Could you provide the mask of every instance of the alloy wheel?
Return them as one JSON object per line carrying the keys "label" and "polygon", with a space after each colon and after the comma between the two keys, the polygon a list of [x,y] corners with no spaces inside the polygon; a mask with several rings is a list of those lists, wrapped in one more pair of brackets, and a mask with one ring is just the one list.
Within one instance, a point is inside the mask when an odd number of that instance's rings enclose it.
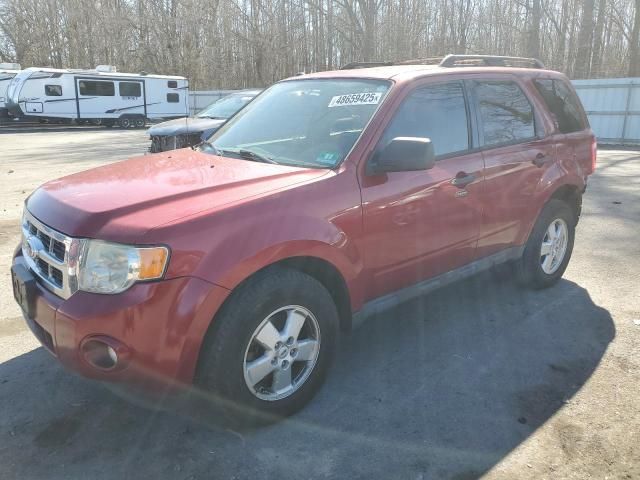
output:
{"label": "alloy wheel", "polygon": [[542,269],[546,274],[551,275],[557,271],[561,264],[566,254],[569,236],[567,223],[562,219],[558,218],[551,222],[545,233],[540,250],[540,260]]}
{"label": "alloy wheel", "polygon": [[320,349],[320,330],[318,322],[314,315],[304,307],[290,304],[273,312],[264,319],[252,334],[244,355],[243,368],[245,383],[253,395],[263,400],[272,401],[280,400],[291,395],[299,389],[309,377],[317,361]]}

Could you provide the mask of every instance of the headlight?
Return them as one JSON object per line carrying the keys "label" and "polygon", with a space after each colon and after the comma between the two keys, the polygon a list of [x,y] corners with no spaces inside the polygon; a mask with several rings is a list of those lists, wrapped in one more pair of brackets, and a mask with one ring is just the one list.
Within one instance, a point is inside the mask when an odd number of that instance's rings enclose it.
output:
{"label": "headlight", "polygon": [[122,292],[138,281],[157,279],[162,277],[166,268],[169,252],[166,247],[137,247],[96,240],[87,240],[84,246],[80,263],[78,282],[79,289],[84,291],[105,294],[113,294]]}

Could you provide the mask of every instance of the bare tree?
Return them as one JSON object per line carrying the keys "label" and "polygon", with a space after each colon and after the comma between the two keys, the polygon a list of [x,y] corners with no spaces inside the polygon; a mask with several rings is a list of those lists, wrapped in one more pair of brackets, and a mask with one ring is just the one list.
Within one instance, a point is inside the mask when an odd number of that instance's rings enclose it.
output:
{"label": "bare tree", "polygon": [[180,74],[188,76],[192,89],[262,87],[295,73],[335,68],[352,61],[383,61],[440,56],[450,53],[488,53],[539,57],[549,66],[576,77],[640,75],[640,0],[92,0],[0,0],[0,61],[18,61],[25,66],[44,66],[87,68],[103,63],[114,64],[122,71]]}

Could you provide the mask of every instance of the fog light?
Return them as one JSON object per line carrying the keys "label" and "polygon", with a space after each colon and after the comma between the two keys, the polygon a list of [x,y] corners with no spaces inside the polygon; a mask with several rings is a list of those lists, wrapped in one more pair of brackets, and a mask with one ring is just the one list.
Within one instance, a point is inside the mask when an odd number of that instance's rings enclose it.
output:
{"label": "fog light", "polygon": [[88,364],[95,368],[102,370],[112,370],[121,368],[125,366],[128,355],[128,349],[119,342],[109,337],[99,336],[89,338],[84,341],[81,346],[81,351],[84,358]]}

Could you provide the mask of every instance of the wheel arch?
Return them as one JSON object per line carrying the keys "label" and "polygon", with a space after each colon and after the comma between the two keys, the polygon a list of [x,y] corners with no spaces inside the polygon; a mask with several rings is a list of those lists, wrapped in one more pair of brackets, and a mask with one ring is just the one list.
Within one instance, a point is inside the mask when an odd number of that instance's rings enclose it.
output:
{"label": "wheel arch", "polygon": [[568,204],[575,214],[575,219],[577,224],[582,210],[582,194],[584,190],[584,186],[570,181],[564,181],[562,182],[556,182],[552,184],[545,190],[538,194],[535,201],[536,207],[527,223],[524,225],[518,238],[518,244],[526,243],[540,214],[547,203],[553,199],[558,199]]}
{"label": "wheel arch", "polygon": [[[334,301],[337,309],[340,321],[340,330],[345,331],[350,331],[352,323],[352,297],[345,277],[338,267],[327,259],[312,255],[295,255],[276,260],[264,265],[247,275],[231,290],[236,291],[257,275],[271,269],[281,267],[299,271],[313,278],[326,288]],[[221,311],[233,295],[230,295],[218,311]],[[215,324],[215,315],[211,322]]]}
{"label": "wheel arch", "polygon": [[556,188],[547,199],[545,204],[553,199],[557,199],[567,203],[574,213],[576,222],[577,223],[581,214],[582,208],[582,191],[578,186],[571,184],[564,184]]}
{"label": "wheel arch", "polygon": [[345,280],[339,270],[327,260],[318,257],[310,256],[298,256],[284,259],[274,264],[300,271],[310,276],[315,279],[325,287],[333,299],[337,309],[340,321],[340,329],[343,331],[350,331],[352,324],[351,296]]}
{"label": "wheel arch", "polygon": [[287,268],[299,271],[312,277],[327,289],[336,304],[340,325],[340,330],[344,332],[350,331],[352,324],[351,296],[345,278],[336,266],[327,260],[316,256],[300,255],[279,259],[253,272],[240,281],[219,305],[203,331],[198,337],[198,342],[193,360],[190,364],[189,378],[193,378],[202,353],[202,349],[207,337],[215,335],[216,327],[216,319],[229,305],[233,300],[235,292],[257,275],[275,268]]}

